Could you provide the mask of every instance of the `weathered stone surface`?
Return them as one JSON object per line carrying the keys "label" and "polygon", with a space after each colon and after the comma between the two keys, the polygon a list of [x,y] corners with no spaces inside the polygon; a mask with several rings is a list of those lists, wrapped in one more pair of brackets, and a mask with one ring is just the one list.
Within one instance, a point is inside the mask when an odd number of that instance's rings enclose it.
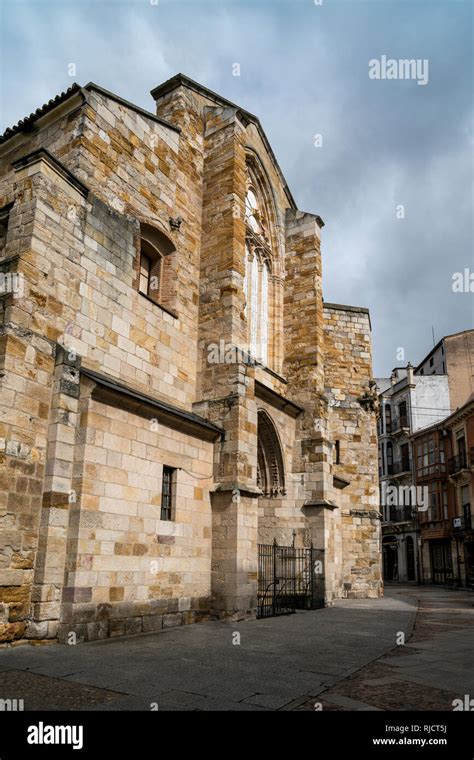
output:
{"label": "weathered stone surface", "polygon": [[163,626],[162,615],[150,615],[143,618],[143,633],[161,630]]}
{"label": "weathered stone surface", "polygon": [[[321,217],[298,211],[257,120],[182,78],[155,94],[158,119],[91,86],[81,106],[73,99],[46,127],[31,131],[1,160],[0,209],[12,203],[0,256],[23,277],[24,295],[0,299],[3,330],[0,339],[1,476],[0,599],[4,637],[19,636],[20,618],[32,612],[27,638],[59,636],[64,641],[71,630],[83,641],[190,623],[214,615],[242,621],[256,614],[258,573],[257,544],[274,542],[324,549],[324,573],[320,585],[327,604],[341,595],[373,595],[380,592],[378,517],[372,498],[378,487],[374,416],[358,403],[371,376],[370,326],[367,311],[322,303]],[[172,468],[171,516],[163,512],[163,467]],[[142,247],[151,262],[147,294],[140,279]],[[259,208],[245,215],[248,188],[253,188]],[[211,347],[224,350],[211,362]]]}
{"label": "weathered stone surface", "polygon": [[179,626],[183,625],[183,619],[181,613],[174,613],[170,614],[163,615],[163,628],[167,628]]}
{"label": "weathered stone surface", "polygon": [[46,621],[39,622],[35,621],[29,621],[24,632],[25,638],[30,639],[39,639],[46,638],[48,633],[48,622]]}
{"label": "weathered stone surface", "polygon": [[0,623],[0,641],[11,641],[15,639],[19,639],[23,638],[25,630],[25,622],[12,622],[10,623]]}

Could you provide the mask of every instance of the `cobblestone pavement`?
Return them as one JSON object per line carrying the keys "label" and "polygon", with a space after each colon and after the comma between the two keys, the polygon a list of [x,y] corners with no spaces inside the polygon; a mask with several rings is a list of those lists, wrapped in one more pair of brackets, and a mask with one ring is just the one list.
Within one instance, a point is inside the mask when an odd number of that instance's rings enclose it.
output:
{"label": "cobblestone pavement", "polygon": [[[19,646],[0,650],[0,699],[24,699],[24,710],[151,710],[153,705],[161,710],[452,710],[452,700],[474,692],[472,635],[474,594],[437,588],[388,587],[383,600],[341,600],[331,608],[285,617],[239,623],[206,623],[167,630],[157,633],[77,645]],[[397,647],[403,634],[406,644]]]}

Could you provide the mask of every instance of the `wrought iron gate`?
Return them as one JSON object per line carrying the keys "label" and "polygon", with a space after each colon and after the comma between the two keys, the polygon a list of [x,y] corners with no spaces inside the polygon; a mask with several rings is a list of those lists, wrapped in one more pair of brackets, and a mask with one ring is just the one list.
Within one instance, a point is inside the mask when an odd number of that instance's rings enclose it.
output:
{"label": "wrought iron gate", "polygon": [[294,613],[298,609],[316,609],[324,606],[324,550],[316,549],[312,546],[308,548],[297,548],[293,546],[279,546],[275,540],[273,544],[258,544],[258,598],[257,617],[262,618]]}

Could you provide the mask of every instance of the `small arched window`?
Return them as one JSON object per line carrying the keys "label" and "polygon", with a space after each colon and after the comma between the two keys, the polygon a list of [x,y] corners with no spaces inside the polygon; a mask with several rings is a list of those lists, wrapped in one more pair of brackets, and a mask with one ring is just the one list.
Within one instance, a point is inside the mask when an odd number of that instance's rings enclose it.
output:
{"label": "small arched window", "polygon": [[140,231],[140,254],[138,288],[139,292],[148,297],[156,303],[170,309],[174,299],[174,263],[172,254],[176,252],[173,243],[159,230],[147,224],[141,224]]}

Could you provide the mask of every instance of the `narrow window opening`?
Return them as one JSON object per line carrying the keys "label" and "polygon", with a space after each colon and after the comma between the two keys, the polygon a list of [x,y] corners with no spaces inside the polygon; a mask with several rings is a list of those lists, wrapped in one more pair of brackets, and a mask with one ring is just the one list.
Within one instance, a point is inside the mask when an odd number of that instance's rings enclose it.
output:
{"label": "narrow window opening", "polygon": [[173,502],[175,493],[176,469],[164,465],[163,469],[162,486],[161,511],[161,520],[165,520],[169,521],[172,520]]}
{"label": "narrow window opening", "polygon": [[140,236],[140,253],[138,273],[138,291],[165,309],[173,308],[175,296],[175,283],[176,279],[175,266],[175,257],[176,251],[172,242],[159,230],[146,224],[142,224]]}
{"label": "narrow window opening", "polygon": [[148,295],[149,293],[150,278],[151,262],[150,258],[144,253],[142,251],[140,262],[140,277],[139,288],[141,293]]}
{"label": "narrow window opening", "polygon": [[9,217],[10,212],[13,205],[14,204],[10,204],[0,209],[0,257],[5,253],[6,242],[8,229]]}

